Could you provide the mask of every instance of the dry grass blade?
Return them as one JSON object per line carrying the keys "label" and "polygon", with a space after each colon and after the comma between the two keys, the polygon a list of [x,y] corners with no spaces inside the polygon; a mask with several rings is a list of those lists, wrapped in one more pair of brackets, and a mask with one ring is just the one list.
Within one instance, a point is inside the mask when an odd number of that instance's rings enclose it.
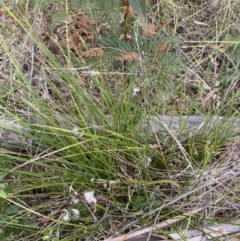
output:
{"label": "dry grass blade", "polygon": [[163,24],[158,27],[158,32],[165,28],[172,20],[173,19],[168,19],[168,20],[163,23]]}
{"label": "dry grass blade", "polygon": [[6,10],[5,12],[4,8],[0,8],[0,22],[5,23],[15,23],[16,21],[14,19],[6,17]]}

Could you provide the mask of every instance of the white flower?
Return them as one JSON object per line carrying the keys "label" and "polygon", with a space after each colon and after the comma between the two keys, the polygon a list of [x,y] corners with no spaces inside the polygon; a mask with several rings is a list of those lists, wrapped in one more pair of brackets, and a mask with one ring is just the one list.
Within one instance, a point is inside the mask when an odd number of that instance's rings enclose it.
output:
{"label": "white flower", "polygon": [[66,222],[70,220],[69,214],[67,210],[66,209],[62,210],[65,211],[65,214],[62,219],[64,220],[62,221],[66,221]]}
{"label": "white flower", "polygon": [[72,212],[75,217],[78,217],[79,215],[79,210],[75,209],[71,209]]}
{"label": "white flower", "polygon": [[96,211],[96,207],[97,201],[95,197],[94,196],[94,191],[86,191],[85,193],[84,191],[84,196],[87,202],[94,208],[94,212]]}
{"label": "white flower", "polygon": [[76,204],[80,202],[80,200],[74,195],[72,195],[71,198],[72,203]]}
{"label": "white flower", "polygon": [[133,87],[133,91],[132,96],[136,96],[139,91],[140,93],[140,88],[139,87],[135,87],[134,89]]}
{"label": "white flower", "polygon": [[152,159],[150,157],[147,157],[147,166],[151,166],[150,165],[152,161]]}
{"label": "white flower", "polygon": [[79,210],[75,209],[71,209],[69,210],[63,209],[64,213],[65,212],[63,216],[62,215],[62,220],[67,222],[71,220],[71,219],[75,219],[79,217],[79,212],[80,214]]}
{"label": "white flower", "polygon": [[84,191],[84,196],[86,200],[89,204],[93,203],[96,204],[97,202],[96,198],[94,196],[94,191],[86,191],[85,193]]}

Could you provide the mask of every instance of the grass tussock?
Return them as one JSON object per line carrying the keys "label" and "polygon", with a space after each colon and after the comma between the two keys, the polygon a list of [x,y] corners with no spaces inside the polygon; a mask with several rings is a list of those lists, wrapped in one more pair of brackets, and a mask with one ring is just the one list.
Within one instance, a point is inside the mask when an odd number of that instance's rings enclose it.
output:
{"label": "grass tussock", "polygon": [[[83,26],[85,34],[76,46],[65,40],[75,29],[65,21],[47,30],[44,18],[46,12],[51,15],[51,5],[43,11],[13,6],[1,9],[0,58],[0,110],[1,114],[0,189],[0,240],[43,240],[47,241],[102,240],[148,227],[179,216],[197,208],[202,208],[199,213],[181,218],[175,223],[162,229],[157,229],[156,233],[170,238],[172,233],[182,234],[182,240],[187,240],[185,233],[189,230],[201,230],[208,223],[224,224],[239,221],[239,187],[240,173],[238,124],[239,112],[239,14],[240,6],[238,0],[185,1],[181,0],[175,3],[168,1],[153,0],[148,2],[149,17],[153,23],[162,27],[160,31],[152,37],[145,29],[145,36],[135,21],[136,15],[130,18],[131,42],[119,44],[118,36],[122,26],[110,28],[105,21],[98,32],[94,21],[104,21],[101,14],[90,15],[88,8],[83,10],[94,19],[83,18],[95,28],[89,41],[89,31]],[[162,126],[164,132],[151,132],[152,123],[148,119],[153,115],[184,116],[198,116],[204,120],[194,132],[189,131],[189,123],[183,121],[175,133],[170,127],[171,123]],[[88,49],[101,48],[94,56],[87,57]],[[75,13],[70,8],[66,18],[71,22]],[[130,60],[132,55],[137,52],[139,59]],[[141,127],[143,121],[147,122],[145,132]],[[222,120],[213,122],[213,116]]]}

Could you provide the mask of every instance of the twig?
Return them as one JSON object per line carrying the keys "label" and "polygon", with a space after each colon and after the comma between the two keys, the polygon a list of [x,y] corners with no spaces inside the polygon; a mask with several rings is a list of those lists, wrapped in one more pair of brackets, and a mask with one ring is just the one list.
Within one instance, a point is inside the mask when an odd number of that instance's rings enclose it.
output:
{"label": "twig", "polygon": [[[31,67],[29,77],[29,84],[32,85],[34,70],[35,53],[35,46],[36,45],[32,44],[31,61]],[[32,150],[33,140],[31,139],[28,140],[29,151],[32,156]],[[28,121],[30,124],[31,120],[31,113],[29,105],[28,107]],[[30,102],[31,96],[30,89],[29,87],[29,91],[28,96]]]}

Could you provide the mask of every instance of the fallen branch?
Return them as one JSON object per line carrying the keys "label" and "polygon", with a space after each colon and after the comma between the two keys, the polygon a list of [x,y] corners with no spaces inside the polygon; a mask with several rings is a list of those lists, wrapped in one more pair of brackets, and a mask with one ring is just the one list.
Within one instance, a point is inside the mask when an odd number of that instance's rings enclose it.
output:
{"label": "fallen branch", "polygon": [[[176,141],[181,141],[185,138],[188,133],[195,134],[208,133],[211,129],[216,128],[220,131],[224,131],[228,130],[231,136],[239,134],[240,128],[240,118],[228,118],[215,116],[205,117],[195,115],[189,116],[172,116],[156,115],[148,116],[143,117],[139,124],[139,131],[145,136],[148,132],[149,141],[156,142],[156,136],[166,138],[167,136],[172,138]],[[28,141],[26,140],[26,136],[30,131],[20,125],[18,119],[14,120],[2,119],[0,122],[0,147],[10,150],[15,150],[24,148],[28,145]],[[98,130],[102,129],[102,126],[98,125],[95,121],[88,118],[85,119],[88,119],[89,127]],[[110,116],[106,116],[106,118],[109,122],[110,125],[112,125],[112,120]]]}

